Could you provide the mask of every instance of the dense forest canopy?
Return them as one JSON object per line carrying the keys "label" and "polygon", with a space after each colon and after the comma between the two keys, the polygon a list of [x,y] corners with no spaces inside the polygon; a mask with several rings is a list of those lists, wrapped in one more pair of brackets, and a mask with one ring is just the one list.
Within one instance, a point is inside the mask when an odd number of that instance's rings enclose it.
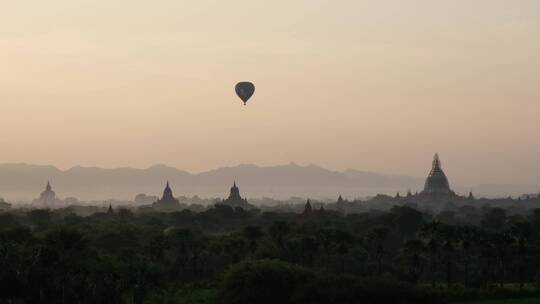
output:
{"label": "dense forest canopy", "polygon": [[248,210],[218,204],[201,212],[186,210],[166,213],[143,209],[93,208],[91,214],[82,207],[58,209],[10,210],[0,214],[0,303],[309,303],[431,303],[474,298],[480,294],[494,296],[534,296],[540,269],[540,209],[524,209],[517,212],[511,208],[469,205],[436,213],[418,210],[415,205],[395,206],[386,211],[378,210],[347,214],[339,211],[322,208],[307,208],[303,213]]}

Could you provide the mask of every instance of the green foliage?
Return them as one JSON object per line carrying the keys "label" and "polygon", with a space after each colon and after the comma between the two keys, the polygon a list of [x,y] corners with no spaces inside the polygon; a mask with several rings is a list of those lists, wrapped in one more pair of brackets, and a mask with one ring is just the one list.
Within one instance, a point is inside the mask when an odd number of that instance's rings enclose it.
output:
{"label": "green foliage", "polygon": [[277,303],[310,303],[314,304],[321,303],[368,303],[380,304],[387,303],[443,303],[441,295],[395,280],[386,278],[374,278],[364,279],[353,276],[337,276],[316,274],[296,265],[290,264],[275,260],[248,260],[234,266],[227,271],[219,291],[219,297],[224,304],[235,303],[266,303],[270,304]]}
{"label": "green foliage", "polygon": [[493,287],[478,289],[468,289],[456,288],[448,291],[444,294],[447,300],[454,302],[478,301],[479,303],[488,302],[488,303],[497,299],[513,299],[511,300],[505,300],[512,303],[518,299],[529,299],[538,297],[538,291],[533,287],[520,288],[517,286],[508,286],[505,288]]}
{"label": "green foliage", "polygon": [[514,211],[494,208],[456,208],[451,219],[444,222],[432,221],[433,216],[408,207],[396,207],[387,212],[378,211],[344,216],[336,212],[322,211],[308,217],[292,213],[263,213],[218,206],[201,212],[184,211],[169,213],[158,213],[147,210],[134,211],[119,209],[112,213],[89,211],[81,207],[56,210],[16,210],[0,214],[0,303],[216,303],[219,299],[225,303],[398,303],[438,303],[442,298],[428,290],[436,290],[444,298],[451,300],[473,300],[481,298],[531,297],[537,295],[540,285],[540,231],[540,210],[516,216]]}
{"label": "green foliage", "polygon": [[536,304],[540,303],[540,298],[527,298],[525,299],[510,299],[490,300],[482,300],[471,302],[457,302],[455,303],[466,304]]}
{"label": "green foliage", "polygon": [[217,294],[217,290],[214,288],[187,285],[185,286],[168,288],[160,291],[149,296],[147,300],[145,300],[144,304],[214,304],[218,302]]}
{"label": "green foliage", "polygon": [[315,279],[311,280],[297,291],[294,297],[294,303],[308,303],[315,304],[336,303],[343,304],[362,303],[375,304],[398,303],[403,304],[407,303],[422,304],[422,303],[431,304],[444,303],[443,299],[439,294],[389,278],[359,278],[352,276],[319,276]]}
{"label": "green foliage", "polygon": [[264,304],[289,303],[297,288],[314,275],[301,267],[277,260],[246,260],[230,268],[225,274],[219,293],[220,300],[225,304],[246,304],[257,303]]}

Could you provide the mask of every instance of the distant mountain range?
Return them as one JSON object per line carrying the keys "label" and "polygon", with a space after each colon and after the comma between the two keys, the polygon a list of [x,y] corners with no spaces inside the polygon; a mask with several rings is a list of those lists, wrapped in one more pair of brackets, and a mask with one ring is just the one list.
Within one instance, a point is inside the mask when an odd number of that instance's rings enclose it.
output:
{"label": "distant mountain range", "polygon": [[[285,165],[263,167],[249,164],[221,168],[195,174],[164,165],[156,165],[146,169],[122,168],[109,169],[77,166],[67,170],[61,170],[53,166],[21,164],[0,164],[0,196],[9,201],[27,201],[38,196],[49,180],[60,198],[76,197],[82,200],[95,200],[112,199],[133,200],[136,194],[141,193],[152,195],[160,195],[168,179],[176,196],[227,197],[231,184],[236,180],[242,194],[247,197],[270,197],[283,199],[292,196],[319,198],[335,198],[340,194],[348,198],[363,197],[380,193],[393,194],[397,191],[406,192],[408,188],[413,191],[422,189],[424,180],[416,177],[387,175],[350,169],[343,171],[328,170],[315,165],[302,166],[293,163]],[[521,185],[482,185],[481,188],[490,192],[478,192],[487,195],[502,195],[538,192],[540,187]],[[464,188],[466,192],[470,188]]]}

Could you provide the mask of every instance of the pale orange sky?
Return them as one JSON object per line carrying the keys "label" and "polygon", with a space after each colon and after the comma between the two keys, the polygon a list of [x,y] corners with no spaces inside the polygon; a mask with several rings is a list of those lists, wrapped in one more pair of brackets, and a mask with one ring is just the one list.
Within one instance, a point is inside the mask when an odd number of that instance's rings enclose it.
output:
{"label": "pale orange sky", "polygon": [[[133,0],[5,0],[0,2],[0,163],[19,162],[55,165],[63,169],[76,165],[108,167],[129,166],[143,168],[159,162],[195,172],[217,167],[248,163],[271,165],[295,162],[302,164],[314,163],[332,169],[354,168],[388,173],[425,176],[434,152],[439,152],[451,181],[463,183],[495,182],[540,184],[540,0],[463,0],[459,1],[405,0],[386,1],[256,0],[137,1]],[[253,81],[258,89],[246,108],[234,95],[234,83],[245,80]]]}

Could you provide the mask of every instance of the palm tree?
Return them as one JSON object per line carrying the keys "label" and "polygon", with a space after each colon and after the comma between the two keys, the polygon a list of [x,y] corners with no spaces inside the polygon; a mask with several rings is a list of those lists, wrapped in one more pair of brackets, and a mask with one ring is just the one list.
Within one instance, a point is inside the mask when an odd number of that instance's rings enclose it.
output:
{"label": "palm tree", "polygon": [[422,227],[419,234],[421,238],[425,240],[427,249],[429,256],[430,271],[432,272],[432,277],[431,284],[434,288],[436,284],[435,275],[434,276],[437,266],[437,259],[439,254],[440,242],[440,222],[432,222],[427,224]]}
{"label": "palm tree", "polygon": [[382,274],[382,262],[384,254],[384,242],[388,236],[389,230],[387,227],[375,227],[369,232],[368,237],[369,241],[376,244],[375,259],[377,260],[378,270],[378,275],[381,276]]}
{"label": "palm tree", "polygon": [[316,239],[314,237],[310,236],[303,236],[300,240],[300,246],[303,260],[304,264],[308,266],[312,266],[314,257],[316,252],[318,248],[318,244]]}
{"label": "palm tree", "polygon": [[464,287],[467,288],[469,284],[469,270],[471,259],[471,252],[472,244],[478,241],[479,235],[476,228],[472,227],[461,227],[458,232],[457,238],[460,246],[462,250],[464,259]]}
{"label": "palm tree", "polygon": [[169,236],[168,234],[168,239],[173,249],[174,255],[174,264],[179,267],[181,271],[185,271],[185,269],[188,263],[189,259],[190,244],[192,239],[192,232],[187,229],[180,229],[172,231]]}
{"label": "palm tree", "polygon": [[250,251],[252,255],[254,254],[257,247],[257,240],[264,236],[264,233],[259,226],[248,226],[243,229],[242,234],[249,242],[249,245]]}
{"label": "palm tree", "polygon": [[161,261],[164,259],[165,251],[169,246],[170,245],[167,238],[163,235],[159,235],[151,240],[147,248],[149,255],[154,261]]}
{"label": "palm tree", "polygon": [[80,262],[80,258],[87,246],[87,241],[80,232],[73,230],[60,229],[49,233],[46,237],[46,244],[57,253],[57,259],[55,265],[53,266],[58,275],[61,294],[61,303],[66,303],[66,294],[69,290],[70,285],[77,273],[79,267],[77,267]]}
{"label": "palm tree", "polygon": [[520,289],[523,288],[524,284],[523,268],[524,264],[524,257],[528,243],[532,236],[534,232],[533,228],[531,224],[526,222],[518,222],[513,225],[510,229],[510,233],[516,244],[517,242],[518,250],[517,252],[518,256],[518,269],[519,283]]}
{"label": "palm tree", "polygon": [[445,225],[444,227],[440,232],[440,236],[443,242],[441,247],[445,255],[446,262],[447,284],[447,288],[451,288],[452,282],[452,270],[455,248],[455,231],[453,227]]}
{"label": "palm tree", "polygon": [[284,240],[285,236],[289,233],[290,227],[289,223],[288,223],[284,221],[277,221],[273,223],[272,224],[269,229],[268,232],[270,236],[276,243],[279,248],[282,249],[284,248]]}
{"label": "palm tree", "polygon": [[510,234],[506,232],[498,232],[496,233],[491,233],[488,237],[488,241],[492,249],[494,250],[496,258],[498,269],[498,275],[499,285],[502,289],[504,286],[506,267],[506,260],[509,246],[512,244],[512,238]]}
{"label": "palm tree", "polygon": [[416,239],[407,240],[404,245],[404,251],[409,255],[411,260],[410,263],[409,271],[414,283],[417,283],[421,272],[420,263],[421,265],[421,254],[425,249],[424,243],[420,240]]}
{"label": "palm tree", "polygon": [[244,238],[238,237],[231,237],[226,240],[226,242],[224,246],[224,252],[231,257],[231,262],[234,264],[239,262],[241,258],[245,253],[246,249],[246,243]]}
{"label": "palm tree", "polygon": [[354,239],[353,235],[346,231],[337,229],[339,230],[336,230],[334,236],[336,244],[336,252],[339,254],[341,262],[341,273],[345,272],[345,261],[344,256],[348,253],[352,243],[353,243]]}
{"label": "palm tree", "polygon": [[317,243],[321,246],[325,253],[324,264],[325,269],[328,269],[328,263],[330,259],[330,255],[334,240],[333,234],[334,234],[332,229],[324,228],[323,228],[318,231],[317,236]]}

